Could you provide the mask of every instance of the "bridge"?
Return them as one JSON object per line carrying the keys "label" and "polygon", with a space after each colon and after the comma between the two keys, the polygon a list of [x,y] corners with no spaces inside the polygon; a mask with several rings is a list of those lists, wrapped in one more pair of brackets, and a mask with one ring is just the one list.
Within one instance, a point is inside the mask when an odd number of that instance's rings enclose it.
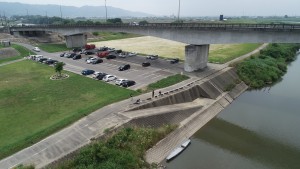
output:
{"label": "bridge", "polygon": [[185,48],[185,63],[184,67],[185,71],[191,72],[196,70],[205,68],[207,65],[209,49],[209,44],[219,44],[242,43],[300,43],[300,24],[236,24],[214,23],[150,23],[143,25],[115,24],[104,24],[82,25],[43,25],[20,27],[11,27],[10,32],[15,35],[42,34],[46,32],[56,32],[65,35],[68,48],[69,47],[77,46],[86,43],[86,38],[83,34],[86,32],[105,31],[116,32],[124,32],[137,34],[157,37],[189,44]]}

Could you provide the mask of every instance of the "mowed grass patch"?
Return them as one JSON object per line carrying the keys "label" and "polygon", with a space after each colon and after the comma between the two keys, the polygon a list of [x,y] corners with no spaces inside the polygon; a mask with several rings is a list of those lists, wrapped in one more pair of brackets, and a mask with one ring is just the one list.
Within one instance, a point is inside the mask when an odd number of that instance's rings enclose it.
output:
{"label": "mowed grass patch", "polygon": [[167,87],[181,82],[185,80],[189,79],[189,77],[185,75],[177,74],[176,74],[160,80],[154,83],[148,85],[148,86],[143,90],[139,92],[144,92],[144,93],[154,90]]}
{"label": "mowed grass patch", "polygon": [[[181,60],[185,60],[185,48],[186,44],[174,41],[164,39],[148,36],[144,36],[142,37],[107,41],[96,42],[92,43],[97,45],[95,46],[107,46],[112,47],[126,51],[135,52],[146,55],[155,54],[159,55],[160,57],[167,58],[178,58]],[[215,63],[224,63],[243,55],[249,53],[257,48],[262,44],[231,44],[227,45],[219,44],[210,45],[209,57],[209,61]]]}
{"label": "mowed grass patch", "polygon": [[54,73],[54,68],[31,61],[26,60],[20,62],[0,67],[1,74],[0,85],[0,158],[7,156],[38,141],[56,131],[66,126],[84,116],[108,104],[129,98],[130,94],[137,94],[136,92],[98,81],[68,72],[63,72],[70,75],[69,79],[53,81],[49,79]]}
{"label": "mowed grass patch", "polygon": [[71,48],[67,48],[66,45],[67,44],[39,44],[38,47],[43,50],[50,53],[59,52],[71,50]]}
{"label": "mowed grass patch", "polygon": [[209,46],[211,47],[208,60],[212,63],[225,63],[234,59],[241,56],[251,52],[258,48],[261,44],[257,44],[257,43],[254,44],[250,43],[252,44],[246,43],[248,44],[237,44],[219,45],[213,45]]}

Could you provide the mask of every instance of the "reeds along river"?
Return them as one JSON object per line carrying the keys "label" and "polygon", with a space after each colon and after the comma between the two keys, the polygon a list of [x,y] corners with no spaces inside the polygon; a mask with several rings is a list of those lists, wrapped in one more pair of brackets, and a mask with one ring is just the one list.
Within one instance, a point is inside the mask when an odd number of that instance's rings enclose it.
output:
{"label": "reeds along river", "polygon": [[298,53],[297,60],[288,65],[288,71],[283,77],[281,81],[272,86],[257,90],[247,91],[238,98],[215,118],[200,130],[193,136],[191,145],[184,152],[171,162],[166,164],[167,168],[172,169],[232,169],[236,168],[251,169],[257,168],[262,169],[300,169],[300,72],[300,56]]}

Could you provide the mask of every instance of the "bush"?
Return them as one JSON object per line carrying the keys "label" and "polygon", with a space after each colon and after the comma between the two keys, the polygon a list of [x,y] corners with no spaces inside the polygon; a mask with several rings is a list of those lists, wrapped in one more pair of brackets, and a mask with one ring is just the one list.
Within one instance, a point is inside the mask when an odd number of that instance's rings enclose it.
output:
{"label": "bush", "polygon": [[253,56],[236,65],[238,75],[246,84],[253,88],[259,88],[263,87],[267,84],[273,83],[280,79],[283,74],[287,71],[287,63],[295,59],[295,53],[299,48],[299,44],[271,44],[265,49],[260,51],[260,53],[257,57]]}

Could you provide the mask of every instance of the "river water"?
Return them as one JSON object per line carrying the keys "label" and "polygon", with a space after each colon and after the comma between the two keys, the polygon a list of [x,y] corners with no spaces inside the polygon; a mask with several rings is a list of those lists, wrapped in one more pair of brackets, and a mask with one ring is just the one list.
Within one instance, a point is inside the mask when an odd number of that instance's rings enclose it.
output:
{"label": "river water", "polygon": [[170,169],[282,169],[300,169],[300,75],[300,55],[298,55],[297,60],[291,63],[288,67],[288,72],[283,76],[282,80],[275,85],[258,90],[246,91],[224,110],[215,118],[197,132],[191,139],[192,143],[186,150],[173,160],[165,165]]}

